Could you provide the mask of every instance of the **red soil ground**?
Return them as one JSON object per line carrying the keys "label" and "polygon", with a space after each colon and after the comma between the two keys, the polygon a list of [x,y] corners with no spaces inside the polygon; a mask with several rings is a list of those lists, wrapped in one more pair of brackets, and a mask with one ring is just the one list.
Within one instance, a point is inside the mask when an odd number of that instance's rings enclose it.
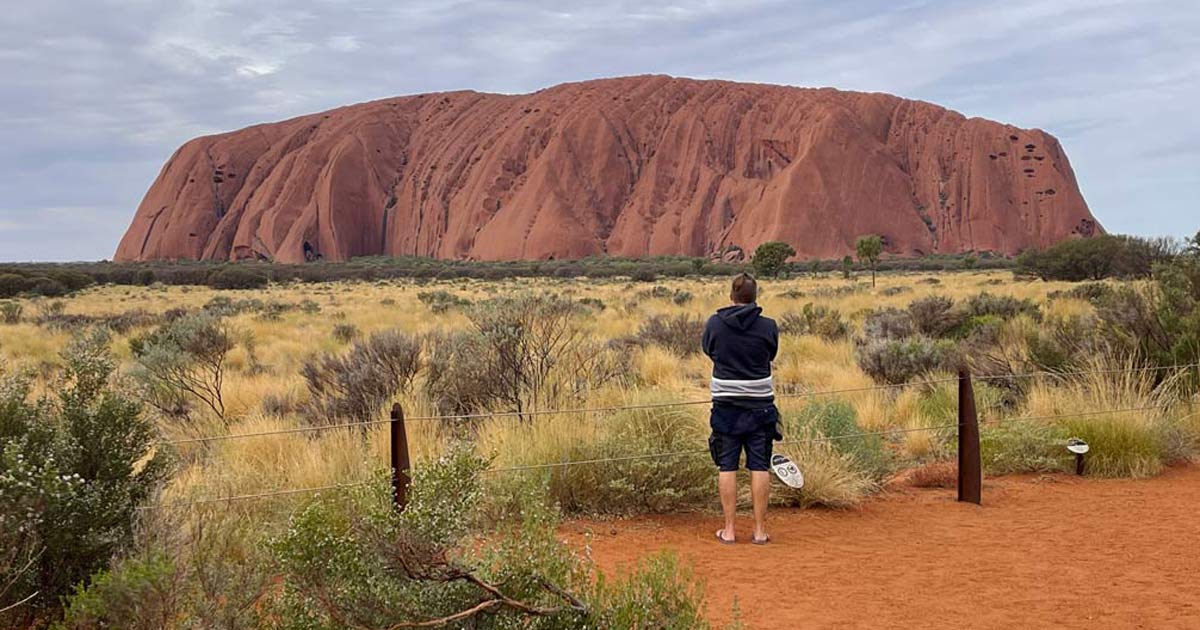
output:
{"label": "red soil ground", "polygon": [[739,521],[739,544],[721,547],[713,538],[719,519],[705,514],[659,516],[609,522],[575,522],[565,526],[568,537],[581,542],[586,531],[594,531],[593,554],[602,570],[618,570],[646,553],[662,549],[674,549],[706,583],[708,615],[718,629],[730,620],[735,596],[749,628],[1184,628],[1200,627],[1200,467],[1187,465],[1150,480],[1088,480],[1067,476],[1022,476],[987,480],[982,507],[954,502],[954,490],[897,488],[853,511],[774,510],[769,520],[774,543],[763,547],[749,545],[749,516]]}

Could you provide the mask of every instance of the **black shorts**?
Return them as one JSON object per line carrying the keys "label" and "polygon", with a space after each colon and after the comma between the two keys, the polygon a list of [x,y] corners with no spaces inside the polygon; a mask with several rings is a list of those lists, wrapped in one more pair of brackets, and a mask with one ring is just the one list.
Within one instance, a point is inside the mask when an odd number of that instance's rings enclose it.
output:
{"label": "black shorts", "polygon": [[742,451],[746,452],[746,469],[753,471],[768,471],[774,440],[777,434],[778,413],[773,406],[765,409],[742,409],[726,407],[714,407],[710,421],[712,432],[709,439],[710,455],[721,472],[730,472],[738,470]]}

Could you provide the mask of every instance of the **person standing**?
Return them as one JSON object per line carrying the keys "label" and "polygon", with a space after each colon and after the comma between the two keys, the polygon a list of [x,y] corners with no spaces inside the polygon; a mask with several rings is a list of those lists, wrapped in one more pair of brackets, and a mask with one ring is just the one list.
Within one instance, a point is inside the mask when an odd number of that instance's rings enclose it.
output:
{"label": "person standing", "polygon": [[716,532],[717,539],[726,545],[736,541],[735,522],[737,494],[737,474],[742,452],[746,454],[746,468],[750,471],[754,521],[753,544],[767,544],[770,540],[765,525],[770,482],[769,471],[773,440],[782,438],[778,430],[779,414],[775,406],[771,366],[778,349],[778,328],[773,320],[762,315],[762,309],[756,304],[758,289],[754,277],[744,273],[733,278],[730,296],[732,305],[719,309],[706,323],[702,338],[703,351],[713,362],[710,388],[713,402],[710,419],[711,434],[709,440],[710,453],[718,469],[719,492],[724,518],[724,527]]}

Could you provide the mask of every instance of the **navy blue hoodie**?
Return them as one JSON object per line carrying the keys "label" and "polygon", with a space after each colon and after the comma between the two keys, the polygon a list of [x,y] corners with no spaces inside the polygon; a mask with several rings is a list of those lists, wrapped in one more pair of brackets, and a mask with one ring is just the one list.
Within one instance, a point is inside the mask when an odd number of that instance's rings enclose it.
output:
{"label": "navy blue hoodie", "polygon": [[714,403],[749,408],[761,408],[773,405],[774,395],[771,374],[771,362],[775,359],[778,347],[778,331],[775,321],[761,315],[762,309],[754,303],[729,306],[721,309],[707,320],[702,339],[703,351],[714,361],[710,387]]}

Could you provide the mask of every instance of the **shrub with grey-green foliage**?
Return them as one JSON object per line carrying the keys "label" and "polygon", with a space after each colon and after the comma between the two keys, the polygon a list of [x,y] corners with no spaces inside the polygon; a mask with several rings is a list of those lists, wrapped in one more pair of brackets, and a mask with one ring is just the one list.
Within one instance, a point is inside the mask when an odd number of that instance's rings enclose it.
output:
{"label": "shrub with grey-green foliage", "polygon": [[850,331],[849,324],[843,320],[840,312],[831,308],[806,302],[800,313],[790,311],[783,314],[778,321],[779,333],[783,335],[801,335],[808,334],[815,335],[830,341],[840,340],[848,336]]}
{"label": "shrub with grey-green foliage", "polygon": [[862,341],[856,344],[855,353],[856,362],[863,371],[878,382],[889,384],[903,384],[934,371],[956,369],[957,354],[953,343],[945,340],[933,340],[923,337],[915,336],[902,339],[881,338]]}
{"label": "shrub with grey-green foliage", "polygon": [[421,365],[421,344],[415,337],[396,331],[384,331],[373,334],[366,340],[355,342],[347,354],[325,354],[307,361],[301,371],[310,394],[307,416],[315,423],[335,423],[346,420],[365,422],[375,419],[384,405],[398,393],[408,391]]}
{"label": "shrub with grey-green foliage", "polygon": [[870,340],[890,339],[894,340],[903,339],[914,336],[917,332],[917,327],[912,317],[908,312],[891,307],[872,311],[866,316],[863,326],[863,336]]}
{"label": "shrub with grey-green foliage", "polygon": [[953,332],[963,324],[968,315],[964,310],[955,308],[954,299],[938,295],[931,295],[911,302],[907,310],[918,331],[928,337],[941,338],[951,336]]}
{"label": "shrub with grey-green foliage", "polygon": [[705,324],[704,320],[696,316],[688,314],[678,314],[676,315],[656,315],[644,321],[639,328],[636,337],[639,341],[661,347],[679,356],[686,356],[701,350],[701,339]]}
{"label": "shrub with grey-green foliage", "polygon": [[1042,316],[1040,308],[1035,302],[1029,299],[1019,299],[1005,295],[997,295],[984,292],[968,298],[965,305],[967,313],[972,317],[987,316],[995,316],[1006,321],[1022,314],[1027,315],[1036,321],[1040,321]]}
{"label": "shrub with grey-green foliage", "polygon": [[502,393],[507,381],[498,377],[486,357],[487,349],[483,339],[478,335],[468,332],[435,333],[424,337],[425,374],[424,385],[425,393],[440,414],[463,415],[485,410],[492,407],[504,397]]}
{"label": "shrub with grey-green foliage", "polygon": [[206,312],[201,312],[184,316],[163,325],[150,334],[130,339],[129,343],[137,364],[131,374],[138,384],[144,401],[158,409],[169,417],[183,417],[187,415],[188,404],[193,401],[199,401],[213,411],[218,418],[225,419],[225,408],[222,391],[224,379],[226,357],[235,346],[235,335],[223,318]]}
{"label": "shrub with grey-green foliage", "polygon": [[460,309],[471,305],[471,301],[458,295],[442,289],[431,291],[419,292],[417,296],[418,300],[429,308],[434,313],[444,313],[454,309]]}

